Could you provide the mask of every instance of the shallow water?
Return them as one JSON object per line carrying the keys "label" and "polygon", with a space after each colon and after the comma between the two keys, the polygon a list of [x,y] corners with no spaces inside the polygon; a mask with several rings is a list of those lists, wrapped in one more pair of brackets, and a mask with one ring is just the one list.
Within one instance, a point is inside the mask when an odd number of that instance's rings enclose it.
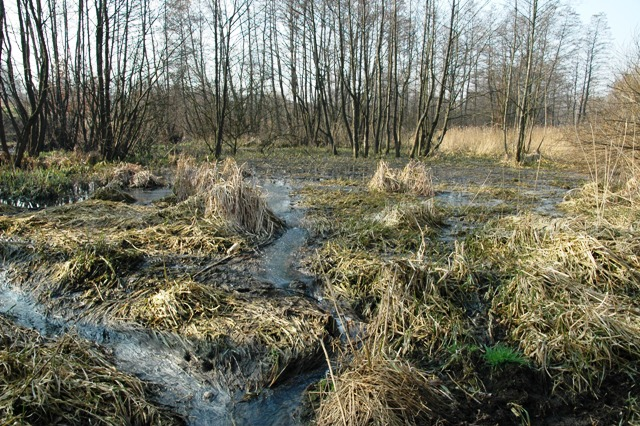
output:
{"label": "shallow water", "polygon": [[30,210],[40,210],[49,207],[59,206],[73,203],[83,201],[89,198],[89,196],[96,190],[94,181],[89,183],[83,184],[75,183],[69,192],[54,199],[46,200],[27,200],[22,198],[12,199],[6,199],[0,198],[0,203]]}
{"label": "shallow water", "polygon": [[[87,184],[75,184],[72,191],[53,200],[34,201],[30,201],[22,199],[4,199],[0,198],[0,203],[30,210],[40,210],[45,208],[76,203],[89,199],[96,189],[94,182]],[[143,205],[149,205],[166,197],[173,195],[173,189],[169,187],[161,187],[152,189],[140,188],[131,188],[124,191],[136,199],[136,204]]]}
{"label": "shallow water", "polygon": [[300,282],[306,285],[312,284],[314,278],[300,272],[298,268],[298,257],[301,249],[308,244],[309,232],[300,225],[304,214],[303,210],[297,207],[291,196],[292,188],[291,184],[281,180],[262,183],[261,187],[268,205],[277,216],[285,220],[287,227],[283,234],[263,250],[257,278],[271,283],[280,288],[288,288],[292,282]]}
{"label": "shallow water", "polygon": [[169,187],[161,187],[152,189],[138,188],[132,188],[125,191],[132,196],[137,200],[135,204],[145,205],[149,205],[154,202],[173,195],[173,189]]}

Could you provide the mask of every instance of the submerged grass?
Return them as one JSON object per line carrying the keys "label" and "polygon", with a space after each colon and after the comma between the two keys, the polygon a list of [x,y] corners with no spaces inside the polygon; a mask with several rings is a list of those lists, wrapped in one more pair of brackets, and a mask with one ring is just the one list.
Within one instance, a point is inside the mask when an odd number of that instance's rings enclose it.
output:
{"label": "submerged grass", "polygon": [[99,348],[75,336],[68,334],[54,340],[44,339],[35,332],[19,327],[0,315],[0,420],[4,424],[25,424],[29,425],[52,424],[83,425],[87,424],[106,425],[163,425],[182,424],[177,419],[169,416],[166,411],[150,403],[146,398],[146,385],[137,378],[118,372]]}
{"label": "submerged grass", "polygon": [[7,165],[0,167],[0,200],[5,203],[27,206],[31,208],[41,208],[47,205],[54,205],[85,198],[93,187],[126,188],[153,188],[165,185],[164,179],[153,174],[146,168],[140,165],[128,163],[112,164],[101,163],[96,165],[80,155],[55,152],[28,162],[28,167],[16,169]]}

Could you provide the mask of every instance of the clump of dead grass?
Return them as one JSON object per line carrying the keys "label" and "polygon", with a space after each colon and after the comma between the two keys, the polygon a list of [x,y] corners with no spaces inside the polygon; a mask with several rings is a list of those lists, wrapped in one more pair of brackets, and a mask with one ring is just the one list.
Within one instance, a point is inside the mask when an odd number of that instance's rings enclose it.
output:
{"label": "clump of dead grass", "polygon": [[160,425],[179,424],[175,419],[168,416],[166,412],[148,402],[145,396],[146,385],[136,378],[117,371],[99,348],[77,337],[67,334],[54,340],[44,339],[35,332],[19,327],[0,316],[0,416],[2,424],[64,424],[71,425],[156,424]]}
{"label": "clump of dead grass", "polygon": [[222,163],[204,164],[197,167],[192,159],[181,159],[178,163],[174,190],[179,201],[183,201],[191,197],[197,197],[202,200],[205,217],[219,217],[227,222],[236,229],[244,231],[256,236],[269,238],[283,229],[285,223],[275,215],[268,207],[261,194],[255,187],[245,183],[243,175],[243,167],[236,164],[234,160],[228,159]]}
{"label": "clump of dead grass", "polygon": [[455,403],[448,391],[437,378],[421,371],[406,361],[398,359],[389,359],[381,354],[371,355],[361,351],[351,362],[348,367],[336,377],[332,377],[328,386],[332,390],[326,393],[317,412],[316,424],[320,426],[327,425],[381,425],[434,424],[449,416]]}
{"label": "clump of dead grass", "polygon": [[165,184],[164,180],[160,177],[154,175],[142,166],[137,164],[127,163],[122,163],[115,168],[111,174],[109,185],[118,187],[139,188],[152,188],[164,186]]}
{"label": "clump of dead grass", "polygon": [[371,329],[376,330],[378,341],[382,338],[385,346],[394,353],[406,356],[420,352],[433,359],[446,355],[447,348],[464,343],[474,343],[470,337],[470,327],[466,313],[466,303],[469,295],[476,291],[470,270],[456,273],[454,264],[444,265],[434,262],[415,262],[404,260],[399,260],[386,265],[373,284],[374,291],[378,296],[379,302],[374,316],[371,320]]}
{"label": "clump of dead grass", "polygon": [[371,191],[386,192],[400,192],[403,188],[402,182],[399,179],[395,170],[391,169],[386,162],[382,160],[378,164],[375,174],[369,182],[368,186]]}
{"label": "clump of dead grass", "polygon": [[560,220],[553,226],[534,216],[502,219],[503,234],[493,243],[483,244],[489,257],[495,256],[510,265],[512,277],[504,286],[494,301],[493,308],[509,331],[511,339],[520,343],[521,349],[550,375],[556,388],[575,394],[590,392],[596,393],[603,380],[612,372],[619,371],[637,375],[640,361],[640,305],[637,301],[640,290],[640,262],[637,257],[638,247],[635,237],[628,239],[611,229],[590,229],[581,221]]}
{"label": "clump of dead grass", "polygon": [[423,163],[412,159],[403,169],[398,176],[404,187],[406,192],[427,197],[434,197],[434,192],[431,169],[430,169]]}
{"label": "clump of dead grass", "polygon": [[369,182],[368,187],[371,191],[387,193],[404,192],[422,196],[431,197],[434,195],[431,170],[423,163],[415,160],[411,160],[402,171],[396,171],[390,168],[385,161],[380,161],[373,177]]}

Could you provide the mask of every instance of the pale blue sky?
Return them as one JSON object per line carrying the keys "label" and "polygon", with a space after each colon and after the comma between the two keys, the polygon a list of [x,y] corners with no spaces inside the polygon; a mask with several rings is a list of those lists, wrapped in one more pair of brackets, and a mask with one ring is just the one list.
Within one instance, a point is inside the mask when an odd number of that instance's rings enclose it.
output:
{"label": "pale blue sky", "polygon": [[574,8],[581,16],[583,23],[589,22],[591,16],[600,12],[604,12],[607,16],[607,21],[609,25],[613,39],[613,54],[617,57],[623,57],[629,50],[632,46],[634,37],[640,30],[640,0],[573,0],[572,3]]}

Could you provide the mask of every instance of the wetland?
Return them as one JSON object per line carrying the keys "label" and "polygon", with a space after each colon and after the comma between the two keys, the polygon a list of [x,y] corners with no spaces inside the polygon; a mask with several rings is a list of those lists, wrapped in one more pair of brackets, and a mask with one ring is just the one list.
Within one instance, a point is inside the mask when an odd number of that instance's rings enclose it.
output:
{"label": "wetland", "polygon": [[[125,165],[83,170],[85,192],[76,198],[29,205],[23,201],[0,209],[0,366],[6,373],[1,381],[0,418],[4,424],[83,423],[89,414],[94,424],[281,425],[392,424],[492,425],[497,424],[631,424],[640,421],[637,381],[640,356],[640,327],[637,188],[632,181],[601,189],[586,174],[547,163],[524,168],[487,159],[445,155],[424,161],[356,159],[285,151],[271,156],[251,152],[223,162],[198,162],[185,156],[156,174],[141,166]],[[102,187],[114,192],[98,196]]]}

